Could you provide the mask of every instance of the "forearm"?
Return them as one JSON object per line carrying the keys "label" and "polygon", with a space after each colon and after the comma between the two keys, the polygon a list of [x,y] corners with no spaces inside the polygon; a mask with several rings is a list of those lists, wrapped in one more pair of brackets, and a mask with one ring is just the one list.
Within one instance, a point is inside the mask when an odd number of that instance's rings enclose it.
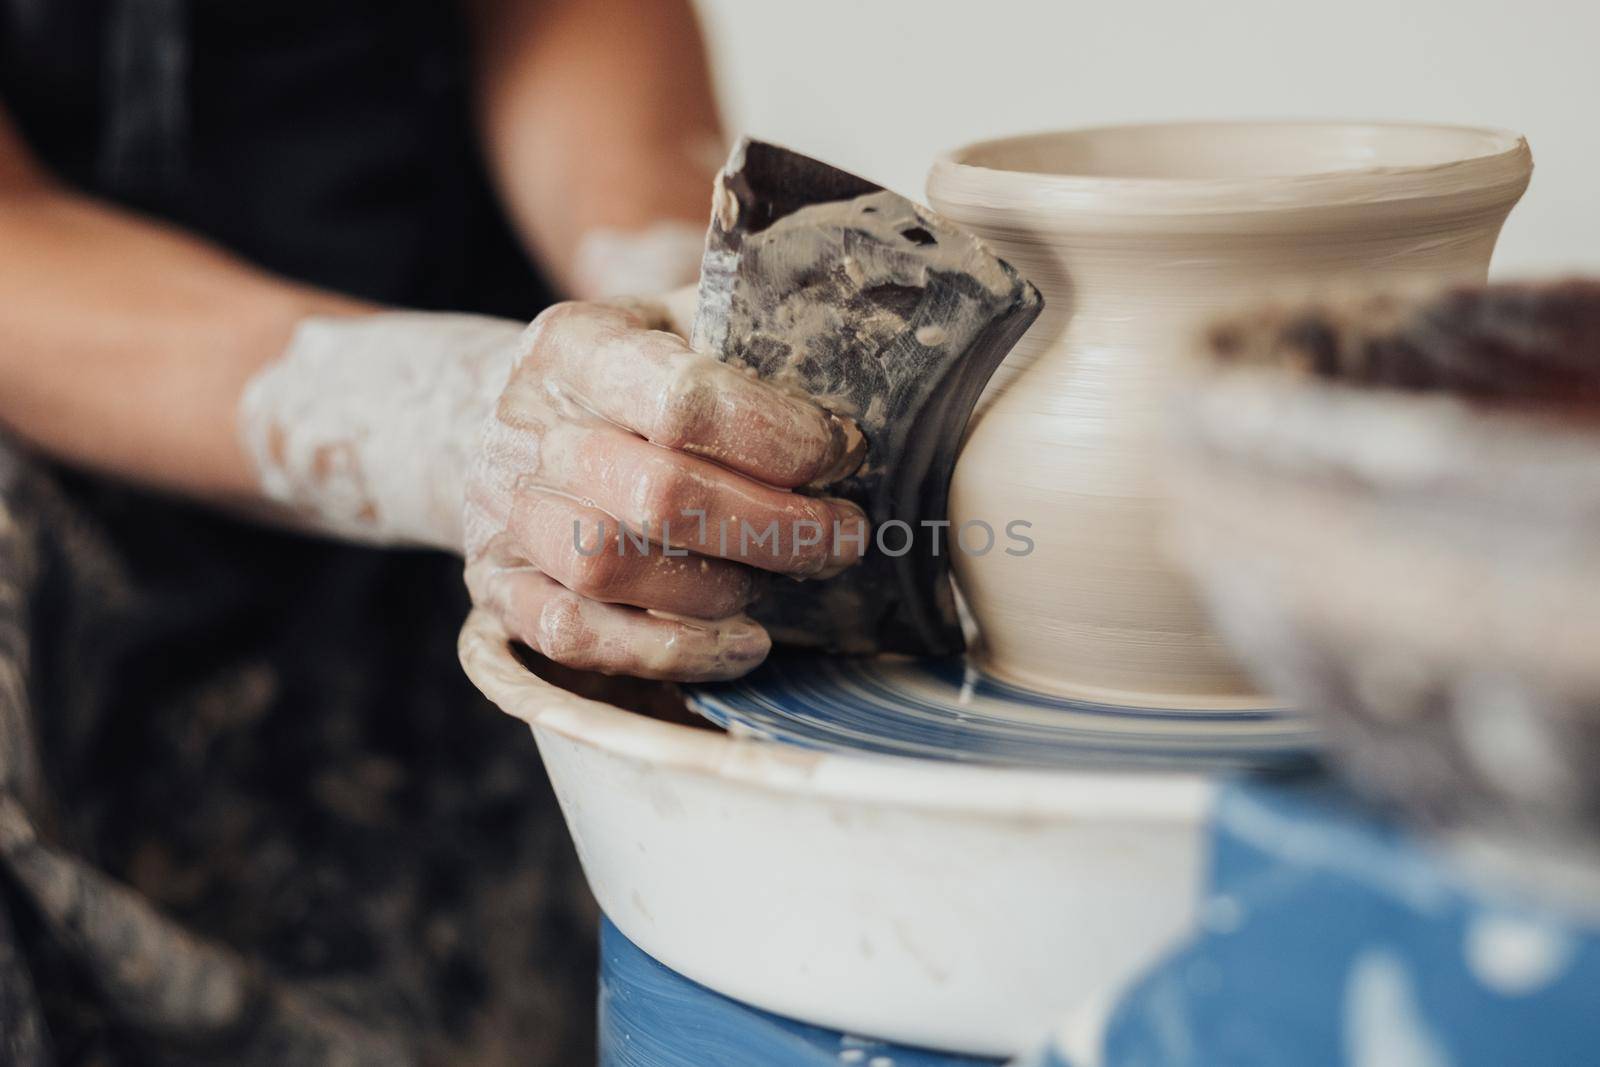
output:
{"label": "forearm", "polygon": [[[570,294],[593,297],[594,282],[579,267],[584,236],[602,231],[640,232],[669,219],[702,231],[709,214],[711,181],[724,140],[708,72],[704,42],[688,0],[482,0],[477,9],[481,119],[493,172],[514,219],[545,267]],[[660,288],[690,279],[662,278]]]}
{"label": "forearm", "polygon": [[0,182],[0,360],[0,423],[47,454],[67,462],[149,485],[218,501],[246,503],[259,497],[255,472],[239,441],[235,416],[241,391],[253,373],[281,353],[299,321],[308,315],[359,312],[359,304],[273,278],[190,236],[77,196],[19,169]]}

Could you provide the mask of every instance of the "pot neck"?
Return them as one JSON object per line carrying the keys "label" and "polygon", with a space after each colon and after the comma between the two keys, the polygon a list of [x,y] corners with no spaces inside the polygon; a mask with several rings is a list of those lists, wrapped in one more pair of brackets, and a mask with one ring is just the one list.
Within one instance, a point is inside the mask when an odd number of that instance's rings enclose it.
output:
{"label": "pot neck", "polygon": [[1059,226],[1033,229],[966,222],[1002,257],[1039,287],[1046,301],[1042,327],[1070,318],[1081,323],[1092,318],[1102,333],[1133,334],[1193,326],[1199,319],[1271,297],[1291,298],[1336,287],[1369,286],[1413,287],[1439,282],[1482,282],[1509,204],[1465,215],[1397,220],[1379,212],[1361,225],[1286,225],[1270,228],[1242,224],[1230,229],[1213,217],[1198,227],[1191,220],[1171,219],[1167,229],[1149,223],[1122,233],[1101,226],[1078,232]]}

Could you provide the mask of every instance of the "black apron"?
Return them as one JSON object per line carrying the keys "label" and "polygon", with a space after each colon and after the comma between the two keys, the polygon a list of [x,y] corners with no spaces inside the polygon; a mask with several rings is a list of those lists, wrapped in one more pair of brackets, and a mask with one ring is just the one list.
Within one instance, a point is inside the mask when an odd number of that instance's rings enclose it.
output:
{"label": "black apron", "polygon": [[67,183],[203,234],[260,266],[318,286],[402,306],[530,317],[548,298],[492,197],[471,119],[464,25],[455,5],[442,0],[0,0],[0,94],[33,151]]}
{"label": "black apron", "polygon": [[[454,662],[454,634],[466,610],[458,560],[434,553],[367,550],[252,528],[183,504],[52,468],[0,441],[0,681],[13,669],[27,684],[0,699],[0,1063],[188,1064],[591,1063],[592,911],[526,730],[476,698]],[[471,119],[465,30],[455,4],[433,0],[0,0],[0,98],[38,159],[70,186],[203,235],[249,261],[294,279],[397,306],[531,317],[549,298],[492,195]],[[247,990],[220,1016],[216,989]]]}

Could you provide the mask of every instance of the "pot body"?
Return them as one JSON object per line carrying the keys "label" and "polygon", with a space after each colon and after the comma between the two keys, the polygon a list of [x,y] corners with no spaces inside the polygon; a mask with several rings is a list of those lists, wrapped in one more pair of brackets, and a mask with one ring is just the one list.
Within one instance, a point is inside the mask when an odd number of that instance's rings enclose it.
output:
{"label": "pot body", "polygon": [[942,215],[977,232],[1043,292],[1045,311],[1007,360],[978,406],[951,487],[953,527],[981,521],[1003,532],[1011,524],[1033,542],[1031,552],[955,553],[956,580],[981,629],[976,658],[987,671],[1030,688],[1132,706],[1206,709],[1264,704],[1214,634],[1198,599],[1165,552],[1169,499],[1166,432],[1181,362],[1206,320],[1265,293],[1323,288],[1346,282],[1405,285],[1445,279],[1483,280],[1502,222],[1528,182],[1532,164],[1524,141],[1498,131],[1426,126],[1239,123],[1108,128],[976,144],[936,163],[929,180],[929,200]]}

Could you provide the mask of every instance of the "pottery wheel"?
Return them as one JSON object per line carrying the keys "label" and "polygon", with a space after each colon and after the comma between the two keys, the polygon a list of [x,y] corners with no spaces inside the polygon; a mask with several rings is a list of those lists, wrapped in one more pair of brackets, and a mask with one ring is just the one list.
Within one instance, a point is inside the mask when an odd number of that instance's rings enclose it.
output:
{"label": "pottery wheel", "polygon": [[1204,710],[1119,707],[1032,692],[987,676],[958,657],[926,659],[892,656],[865,658],[789,654],[775,656],[749,676],[728,682],[684,688],[691,708],[729,731],[822,750],[1031,767],[1122,766],[1198,770],[1280,766],[1310,761],[1315,746],[1315,730],[1304,715],[1282,709]]}

